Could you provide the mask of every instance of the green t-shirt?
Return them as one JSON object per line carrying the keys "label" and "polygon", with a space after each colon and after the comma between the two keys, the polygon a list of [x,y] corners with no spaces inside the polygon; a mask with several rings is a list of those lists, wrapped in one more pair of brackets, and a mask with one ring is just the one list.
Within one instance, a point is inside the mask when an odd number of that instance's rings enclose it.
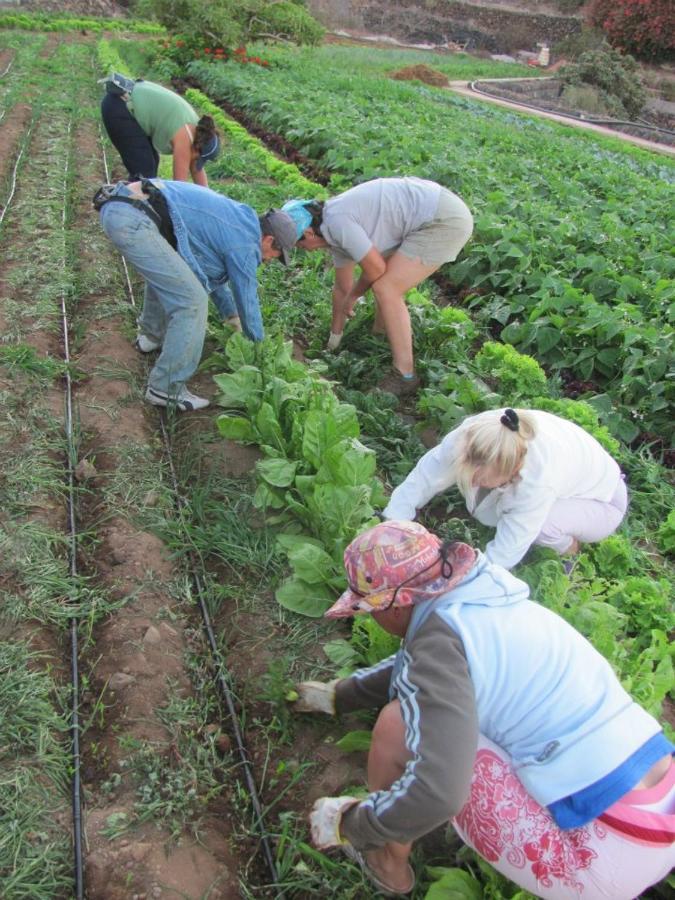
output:
{"label": "green t-shirt", "polygon": [[169,89],[149,81],[140,81],[134,85],[128,105],[129,110],[150,139],[157,152],[168,155],[172,153],[171,140],[178,130],[187,124],[197,124],[199,116],[187,101]]}

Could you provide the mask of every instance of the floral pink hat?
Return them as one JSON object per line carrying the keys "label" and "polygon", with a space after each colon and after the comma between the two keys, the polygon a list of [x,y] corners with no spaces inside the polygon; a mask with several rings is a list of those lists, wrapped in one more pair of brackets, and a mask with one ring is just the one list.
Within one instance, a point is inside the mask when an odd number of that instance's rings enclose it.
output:
{"label": "floral pink hat", "polygon": [[344,561],[349,587],[324,615],[328,618],[350,617],[359,612],[372,612],[386,609],[390,606],[406,607],[425,600],[433,599],[453,589],[468,573],[475,563],[476,551],[468,545],[460,542],[445,543],[418,523],[405,521],[388,521],[377,525],[355,538],[345,550]]}

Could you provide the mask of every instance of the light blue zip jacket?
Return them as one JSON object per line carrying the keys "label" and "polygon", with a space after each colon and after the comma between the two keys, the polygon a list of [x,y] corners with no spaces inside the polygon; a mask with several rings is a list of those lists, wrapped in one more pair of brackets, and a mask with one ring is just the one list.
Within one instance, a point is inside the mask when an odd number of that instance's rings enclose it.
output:
{"label": "light blue zip jacket", "polygon": [[580,791],[608,775],[661,730],[659,723],[629,697],[608,663],[583,636],[553,612],[529,599],[529,586],[480,554],[470,574],[453,591],[415,607],[401,651],[382,664],[357,672],[337,685],[337,711],[386,703],[387,680],[391,696],[399,699],[406,730],[406,745],[412,757],[400,779],[387,791],[376,792],[344,815],[342,832],[359,849],[416,838],[459,812],[467,798],[479,731],[510,754],[517,774],[530,795],[543,807]]}

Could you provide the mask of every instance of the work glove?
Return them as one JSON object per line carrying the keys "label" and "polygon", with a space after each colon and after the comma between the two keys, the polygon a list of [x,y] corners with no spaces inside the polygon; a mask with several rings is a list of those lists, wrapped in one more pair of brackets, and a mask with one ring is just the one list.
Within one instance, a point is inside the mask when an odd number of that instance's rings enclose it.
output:
{"label": "work glove", "polygon": [[293,710],[299,712],[320,712],[330,715],[336,715],[336,688],[339,678],[327,683],[314,681],[300,682],[296,687],[297,698],[293,702]]}
{"label": "work glove", "polygon": [[336,334],[331,331],[326,347],[327,351],[333,351],[337,350],[342,340],[343,333]]}
{"label": "work glove", "polygon": [[345,315],[349,318],[353,318],[355,315],[355,307],[365,302],[365,296],[358,296],[345,310]]}
{"label": "work glove", "polygon": [[356,798],[348,796],[344,797],[322,797],[315,802],[309,817],[312,841],[317,848],[321,850],[350,843],[345,839],[340,836],[340,824],[344,813],[352,806],[361,802]]}
{"label": "work glove", "polygon": [[232,328],[237,332],[242,332],[242,326],[240,318],[238,315],[227,316],[222,323]]}

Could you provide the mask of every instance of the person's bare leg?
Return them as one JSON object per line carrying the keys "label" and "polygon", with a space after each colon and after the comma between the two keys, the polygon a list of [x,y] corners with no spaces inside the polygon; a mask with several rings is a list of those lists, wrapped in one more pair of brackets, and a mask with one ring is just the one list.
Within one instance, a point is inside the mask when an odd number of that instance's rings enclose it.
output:
{"label": "person's bare leg", "polygon": [[411,259],[397,252],[388,259],[386,272],[371,286],[378,304],[378,308],[391,348],[394,368],[402,374],[410,374],[414,372],[414,363],[410,317],[403,297],[407,291],[416,286],[440,267],[436,264],[426,265],[419,259]]}
{"label": "person's bare leg", "polygon": [[[395,700],[384,707],[379,715],[373,731],[371,746],[368,759],[368,783],[370,791],[387,790],[400,778],[410,757],[405,742],[405,728],[401,713],[399,701]],[[408,862],[413,843],[400,844],[392,842],[382,847],[365,853],[369,865],[382,881],[393,888],[403,891],[410,888],[410,872]]]}
{"label": "person's bare leg", "polygon": [[379,303],[375,297],[374,305],[375,307],[375,314],[372,329],[372,334],[377,335],[386,334],[386,330],[380,309]]}

